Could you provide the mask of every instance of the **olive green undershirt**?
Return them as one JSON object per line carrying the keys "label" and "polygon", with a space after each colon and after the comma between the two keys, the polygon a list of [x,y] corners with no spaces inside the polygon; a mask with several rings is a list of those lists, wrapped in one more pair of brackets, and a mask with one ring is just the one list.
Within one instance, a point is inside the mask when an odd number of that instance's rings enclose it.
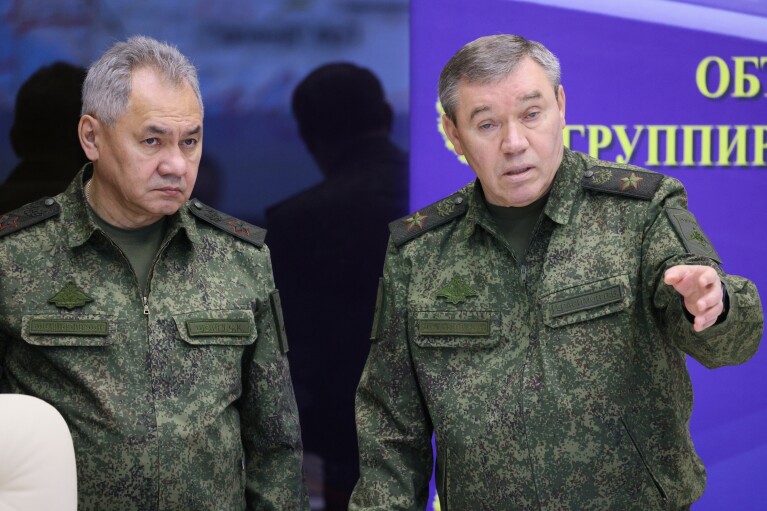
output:
{"label": "olive green undershirt", "polygon": [[103,219],[91,208],[96,223],[105,233],[123,252],[132,266],[143,294],[147,291],[149,273],[155,257],[160,248],[166,232],[166,217],[150,225],[134,229],[124,229],[111,225]]}
{"label": "olive green undershirt", "polygon": [[520,207],[507,207],[495,205],[486,202],[488,210],[495,221],[500,233],[506,240],[510,246],[518,262],[523,262],[528,248],[533,236],[535,228],[548,200],[548,193],[529,205]]}

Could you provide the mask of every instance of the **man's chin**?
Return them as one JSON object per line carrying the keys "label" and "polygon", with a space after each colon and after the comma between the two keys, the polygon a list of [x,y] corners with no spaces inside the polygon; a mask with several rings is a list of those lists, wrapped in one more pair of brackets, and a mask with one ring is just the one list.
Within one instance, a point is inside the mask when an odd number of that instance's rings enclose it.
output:
{"label": "man's chin", "polygon": [[181,207],[186,203],[186,199],[182,200],[165,200],[158,204],[151,211],[155,214],[159,216],[167,216],[176,214]]}

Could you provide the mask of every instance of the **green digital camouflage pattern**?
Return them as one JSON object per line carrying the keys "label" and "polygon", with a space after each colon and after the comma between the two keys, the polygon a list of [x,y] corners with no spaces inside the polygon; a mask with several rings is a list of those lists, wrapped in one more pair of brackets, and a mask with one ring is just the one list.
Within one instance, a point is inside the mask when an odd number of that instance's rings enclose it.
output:
{"label": "green digital camouflage pattern", "polygon": [[[442,510],[619,510],[684,509],[702,494],[706,472],[693,447],[688,428],[693,396],[685,361],[687,353],[708,367],[742,363],[754,354],[762,334],[763,316],[756,288],[749,280],[723,274],[714,260],[688,252],[665,212],[669,208],[686,209],[686,192],[677,180],[660,176],[643,199],[639,183],[652,182],[657,174],[598,161],[567,150],[522,268],[495,227],[476,183],[419,213],[419,222],[428,228],[431,215],[446,218],[463,206],[465,213],[407,240],[413,230],[404,218],[405,232],[395,223],[385,265],[378,324],[356,398],[361,474],[349,510],[424,510],[432,467],[431,434],[437,439],[436,479]],[[679,264],[709,264],[719,271],[730,295],[727,320],[696,335],[684,314],[681,297],[661,280],[665,268]],[[587,190],[581,182],[589,169],[602,165],[597,190]],[[633,195],[623,194],[609,183],[612,178],[625,179]]]}
{"label": "green digital camouflage pattern", "polygon": [[[279,323],[270,299],[274,286],[268,249],[244,241],[190,215],[186,205],[172,219],[163,247],[153,266],[146,313],[136,277],[121,252],[95,226],[84,203],[81,173],[66,192],[56,197],[62,214],[0,238],[0,359],[2,392],[30,394],[51,403],[64,415],[73,436],[76,454],[80,511],[131,510],[308,510],[302,473],[302,449],[298,418],[285,350],[278,338]],[[44,334],[58,329],[66,333]]]}

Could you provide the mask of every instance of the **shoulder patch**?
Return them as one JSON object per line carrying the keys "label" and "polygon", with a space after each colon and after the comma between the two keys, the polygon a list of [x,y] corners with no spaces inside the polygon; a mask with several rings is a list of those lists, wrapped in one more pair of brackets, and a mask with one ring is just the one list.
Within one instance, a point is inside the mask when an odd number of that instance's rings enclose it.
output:
{"label": "shoulder patch", "polygon": [[587,169],[584,173],[581,183],[583,188],[614,194],[649,200],[654,196],[663,178],[663,174],[635,168],[629,168],[606,166],[595,166]]}
{"label": "shoulder patch", "polygon": [[5,236],[58,215],[61,213],[61,206],[52,198],[48,197],[44,197],[19,208],[13,211],[0,215],[0,237]]}
{"label": "shoulder patch", "polygon": [[269,298],[275,323],[275,328],[281,351],[283,355],[289,351],[284,322],[281,302],[278,289],[275,289],[270,292]]}
{"label": "shoulder patch", "polygon": [[467,209],[467,199],[461,191],[426,207],[408,216],[389,223],[389,227],[393,242],[399,246],[412,239],[465,213]]}
{"label": "shoulder patch", "polygon": [[187,203],[188,210],[196,217],[234,236],[260,248],[264,245],[266,234],[266,230],[262,228],[248,223],[220,212],[204,204],[200,201],[196,199],[192,199]]}
{"label": "shoulder patch", "polygon": [[722,263],[721,259],[715,250],[713,245],[705,234],[695,218],[689,210],[678,208],[666,208],[665,210],[674,229],[689,253],[706,257],[714,260],[720,264]]}

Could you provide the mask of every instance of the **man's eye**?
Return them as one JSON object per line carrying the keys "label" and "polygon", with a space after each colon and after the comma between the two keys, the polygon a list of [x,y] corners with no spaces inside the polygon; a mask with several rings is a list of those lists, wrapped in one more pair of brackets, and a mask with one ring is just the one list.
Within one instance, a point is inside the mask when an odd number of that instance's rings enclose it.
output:
{"label": "man's eye", "polygon": [[484,123],[479,126],[480,130],[487,130],[493,127],[494,125],[491,123]]}
{"label": "man's eye", "polygon": [[157,138],[151,137],[146,139],[145,138],[144,143],[147,145],[153,146],[159,144],[159,140]]}
{"label": "man's eye", "polygon": [[182,145],[185,147],[194,147],[197,143],[198,141],[195,139],[186,139],[182,141]]}
{"label": "man's eye", "polygon": [[540,112],[536,111],[535,112],[531,112],[525,117],[529,120],[533,120],[536,119],[540,116]]}

